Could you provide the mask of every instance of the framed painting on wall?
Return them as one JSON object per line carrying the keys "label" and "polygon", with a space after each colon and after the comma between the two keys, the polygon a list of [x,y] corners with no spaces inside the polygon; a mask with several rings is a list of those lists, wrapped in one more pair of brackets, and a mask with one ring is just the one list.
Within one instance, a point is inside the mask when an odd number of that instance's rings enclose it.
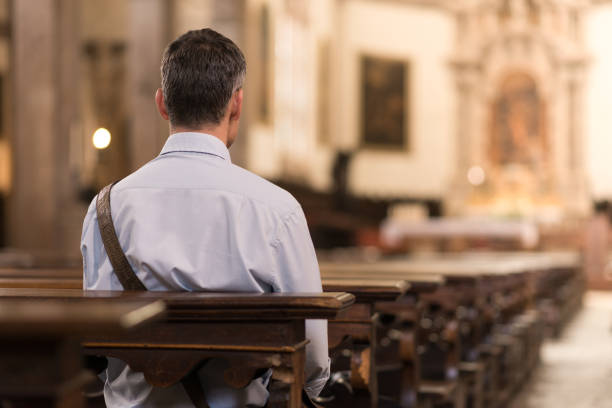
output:
{"label": "framed painting on wall", "polygon": [[406,60],[366,55],[362,55],[360,65],[361,73],[360,77],[361,97],[360,117],[361,123],[361,143],[363,147],[369,148],[394,149],[409,150],[410,109],[408,96],[409,92],[410,64]]}

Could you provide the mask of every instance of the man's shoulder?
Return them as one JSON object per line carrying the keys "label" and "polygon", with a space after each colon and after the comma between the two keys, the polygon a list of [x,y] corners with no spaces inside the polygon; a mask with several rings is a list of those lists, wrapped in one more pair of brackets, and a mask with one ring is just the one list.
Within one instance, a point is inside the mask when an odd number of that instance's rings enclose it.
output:
{"label": "man's shoulder", "polygon": [[160,166],[161,162],[152,161],[120,181],[113,189],[113,197],[122,190],[137,190],[145,188],[168,189],[188,189],[213,191],[219,193],[228,193],[242,198],[260,209],[266,208],[279,215],[289,214],[301,208],[298,202],[290,193],[267,180],[239,166],[232,164],[228,166],[213,168],[195,168],[195,172],[202,171],[202,174],[190,174],[191,177],[183,177],[185,173],[184,168],[179,171],[175,168],[171,169],[172,174]]}
{"label": "man's shoulder", "polygon": [[254,203],[266,206],[280,213],[290,213],[300,208],[300,204],[297,201],[289,192],[269,181],[239,166],[232,165],[231,170],[236,180],[242,188],[240,192],[245,198],[253,201]]}

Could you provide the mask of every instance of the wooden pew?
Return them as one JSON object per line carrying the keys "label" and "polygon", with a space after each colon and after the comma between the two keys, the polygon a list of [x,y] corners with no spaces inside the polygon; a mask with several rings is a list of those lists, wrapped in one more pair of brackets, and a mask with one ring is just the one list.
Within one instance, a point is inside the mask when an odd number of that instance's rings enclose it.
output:
{"label": "wooden pew", "polygon": [[[402,258],[377,262],[345,263],[321,265],[323,276],[335,276],[341,273],[350,272],[351,276],[373,276],[383,279],[401,278],[410,273],[441,274],[445,276],[448,284],[432,296],[423,297],[430,305],[454,313],[461,325],[461,362],[459,366],[464,377],[483,363],[485,367],[486,391],[480,398],[474,380],[466,380],[470,385],[470,406],[495,406],[504,402],[528,376],[539,359],[539,351],[543,336],[542,323],[547,311],[549,324],[555,327],[561,326],[579,307],[584,287],[584,280],[580,270],[580,258],[576,253],[560,252],[530,253],[472,253],[424,257]],[[421,360],[430,365],[435,359],[430,356]]]}
{"label": "wooden pew", "polygon": [[[412,383],[417,384],[417,390],[421,390],[419,396],[407,394],[401,400],[402,406],[422,406],[433,400],[453,400],[460,401],[464,398],[457,379],[446,380],[447,372],[458,372],[458,342],[456,320],[447,318],[456,307],[454,303],[441,310],[430,301],[424,302],[418,301],[430,298],[432,294],[444,289],[445,278],[441,274],[414,272],[407,272],[401,268],[389,271],[378,267],[384,263],[377,262],[371,263],[322,262],[320,265],[321,273],[324,279],[360,278],[373,280],[382,279],[403,279],[411,285],[412,290],[411,295],[395,303],[386,302],[378,305],[378,312],[390,315],[404,328],[400,331],[392,330],[393,336],[402,335],[404,339],[402,349],[406,351],[400,360],[407,366],[411,366],[414,379]],[[445,357],[426,355],[429,351],[424,351],[424,347],[429,343],[429,338],[435,338],[434,343],[446,343],[444,347],[450,347],[454,352],[445,353]],[[430,315],[441,313],[447,315],[442,317],[443,323],[442,327],[436,326],[422,327],[424,321],[440,321]],[[443,301],[448,303],[448,296],[442,296]],[[459,406],[457,401],[454,405]]]}
{"label": "wooden pew", "polygon": [[[454,348],[454,353],[450,353],[448,356],[450,359],[442,364],[436,362],[436,358],[429,356],[425,356],[423,364],[418,364],[419,359],[412,359],[411,365],[406,363],[402,376],[407,377],[406,373],[410,371],[405,367],[418,367],[421,365],[425,367],[425,379],[431,379],[431,373],[434,373],[433,378],[440,380],[440,375],[435,373],[436,370],[443,373],[445,370],[460,371],[463,373],[478,372],[478,365],[473,362],[465,359],[464,355],[469,354],[467,350],[471,350],[478,346],[478,342],[473,340],[476,338],[473,334],[475,330],[470,330],[471,336],[464,336],[463,341],[464,345],[461,352],[457,344]],[[358,293],[358,299],[366,302],[370,302],[370,307],[377,302],[379,306],[386,300],[390,300],[387,296],[397,296],[392,293],[398,289],[389,284],[374,284],[370,283],[369,287],[364,286],[364,282],[359,283],[362,287],[360,288],[353,285],[353,288],[348,287],[349,283],[346,280],[346,276],[336,279],[336,282],[330,281],[329,285],[335,284],[336,286],[343,285],[343,290],[350,290]],[[62,279],[74,279],[74,283],[72,287],[80,286],[80,280],[77,278],[67,278],[67,276],[74,276],[81,273],[77,270],[67,271],[55,270],[43,272],[41,271],[22,271],[15,272],[5,271],[4,276],[10,276],[19,275],[19,279],[23,280],[22,285],[34,285],[40,287],[58,287],[56,286],[50,286],[41,280],[41,276],[48,276],[48,274],[54,274],[60,282]],[[437,306],[441,298],[447,304],[443,310],[444,318],[446,318],[449,326],[457,325],[451,315],[462,303],[448,304],[448,300],[454,298],[453,293],[449,294],[441,295],[428,300],[429,304],[433,306]],[[445,386],[441,386],[439,382],[434,382],[431,381],[422,383],[422,390],[426,397],[434,397],[439,394],[448,395],[453,393],[453,387]],[[431,278],[436,276],[439,280],[439,275],[436,275],[411,272],[410,279],[415,288],[427,289],[428,287],[435,287],[435,284],[432,286]],[[372,387],[377,388],[376,381],[371,381],[368,379],[377,377],[370,374],[363,376],[369,381],[361,381],[362,388]],[[370,369],[376,371],[376,359],[375,358],[370,361],[362,358],[360,366],[364,367],[364,363],[370,363]],[[354,368],[352,377],[353,381],[360,378],[358,374],[361,372]],[[370,338],[361,344],[367,346],[362,349],[367,350],[371,339],[377,336],[370,336]],[[417,374],[413,376],[413,383],[419,383],[419,374],[417,370]],[[461,293],[465,295],[470,293],[464,285]],[[466,338],[471,338],[472,342],[471,347],[466,347],[467,343]],[[408,330],[403,330],[405,337],[411,338]],[[473,384],[472,388],[477,389],[476,381],[467,381]],[[405,386],[403,391],[403,395],[411,395],[406,393],[406,390],[410,388]],[[409,401],[410,397],[399,397],[405,401]],[[434,311],[429,318],[441,313]],[[470,301],[464,297],[461,301],[469,303]],[[377,327],[377,324],[368,323],[371,327]],[[443,332],[448,333],[453,331],[447,328]],[[336,344],[335,340],[331,339],[330,344],[332,345]],[[426,337],[430,335],[438,335],[441,333],[429,333]],[[457,280],[461,281],[460,277],[456,277],[450,280]],[[387,302],[387,308],[394,303],[392,302]],[[382,311],[376,309],[369,309],[379,313]],[[374,348],[378,349],[376,340],[374,342]],[[377,301],[375,302],[372,296],[377,296]],[[405,363],[409,360],[405,358],[401,360]],[[3,271],[0,269],[0,277],[3,276]],[[404,306],[404,315],[408,309]],[[362,336],[362,339],[368,339],[368,336]],[[474,395],[478,396],[479,392],[473,392]],[[404,316],[402,321],[406,322],[407,320]],[[420,321],[420,318],[415,318],[416,322]],[[415,308],[414,303],[412,308],[414,313]],[[325,277],[325,268],[322,269]],[[344,279],[344,282],[340,282],[339,279]],[[367,295],[371,298],[366,301]],[[389,287],[384,290],[384,285]],[[385,315],[390,315],[387,310]],[[359,356],[360,352],[353,355]],[[472,293],[472,299],[476,296]],[[369,325],[361,321],[365,326]],[[407,402],[403,406],[409,406]],[[374,396],[378,394],[375,390]],[[405,350],[408,348],[404,346],[403,349]],[[418,328],[418,323],[414,325]],[[330,335],[334,332],[330,330]],[[414,333],[411,336],[416,337]],[[411,389],[414,390],[414,384]],[[388,290],[390,285],[391,291]],[[462,273],[459,269],[458,273]],[[32,275],[27,277],[24,275]],[[63,284],[55,282],[59,285]],[[379,274],[374,276],[381,276]],[[430,318],[427,320],[434,320]],[[362,277],[362,280],[366,278]],[[372,314],[371,310],[369,313]],[[452,384],[452,382],[447,384]]]}
{"label": "wooden pew", "polygon": [[548,252],[524,253],[512,253],[512,257],[530,265],[531,273],[531,297],[532,307],[539,309],[543,315],[548,329],[553,334],[558,336],[566,325],[581,307],[584,293],[586,289],[586,282],[582,267],[582,258],[579,253],[570,251],[552,251]]}
{"label": "wooden pew", "polygon": [[[448,360],[447,368],[454,364],[469,385],[471,396],[470,406],[491,406],[502,388],[500,384],[512,383],[514,387],[506,387],[504,394],[509,395],[520,380],[525,378],[537,362],[541,340],[540,315],[533,310],[543,302],[553,303],[559,309],[576,310],[580,303],[581,295],[581,276],[577,271],[580,262],[574,254],[504,253],[473,253],[465,255],[445,256],[441,259],[401,259],[395,262],[384,262],[384,269],[373,272],[373,264],[363,263],[348,266],[352,273],[349,277],[341,270],[348,265],[340,265],[340,271],[324,263],[320,266],[325,279],[404,279],[413,287],[423,285],[435,288],[438,284],[427,281],[437,273],[445,274],[451,284],[446,292],[442,291],[427,299],[430,306],[442,308],[443,312],[434,311],[433,315],[442,313],[450,326],[459,322],[470,330],[461,335],[460,359],[454,363]],[[494,369],[489,367],[513,360],[504,357],[504,354],[514,354],[514,368],[505,371],[511,372],[510,377],[503,380],[495,379],[495,373],[502,371],[500,367]],[[487,378],[486,396],[479,392],[476,377]],[[69,273],[59,272],[54,273],[68,280],[70,276],[80,276],[80,269]],[[2,276],[16,275],[0,268],[0,285]],[[475,348],[481,358],[474,361],[470,354]],[[435,389],[436,383],[425,383],[423,389]],[[48,275],[27,272],[31,279]],[[566,287],[567,296],[558,296],[560,287]],[[466,319],[474,309],[478,312],[477,318]],[[462,316],[455,321],[451,315],[460,311]],[[484,375],[481,362],[487,362]],[[80,282],[75,279],[72,284],[75,288]],[[428,364],[437,359],[426,358]],[[338,289],[343,282],[335,282]],[[399,302],[386,302],[391,305]],[[363,297],[366,291],[357,297]]]}
{"label": "wooden pew", "polygon": [[55,267],[51,268],[47,267],[27,268],[23,268],[7,267],[0,267],[0,277],[5,278],[20,277],[43,278],[61,278],[82,279],[83,272],[81,267]]}
{"label": "wooden pew", "polygon": [[4,266],[0,268],[0,288],[43,288],[66,289],[82,289],[82,269],[75,267],[70,268],[66,267],[62,268],[58,267],[52,268],[43,267],[35,268],[17,268]]}
{"label": "wooden pew", "polygon": [[[347,351],[344,340],[347,335],[351,334],[353,346],[351,351],[355,358],[351,359],[350,367],[352,388],[361,396],[369,400],[372,395],[378,396],[376,381],[371,382],[370,378],[377,378],[369,373],[376,370],[375,358],[363,358],[367,355],[376,356],[376,349],[375,332],[377,328],[377,318],[371,306],[380,301],[393,300],[406,293],[409,285],[403,281],[383,281],[371,282],[364,286],[364,281],[347,281],[337,282],[331,281],[325,282],[325,288],[326,292],[343,291],[352,291],[356,296],[358,304],[353,306],[345,317],[341,319],[332,319],[329,325],[330,345],[337,358],[341,351]],[[8,268],[0,268],[0,287],[14,288],[18,287],[49,288],[63,288],[70,289],[82,287],[81,271],[77,269],[46,268],[38,269]],[[376,402],[375,397],[370,404],[375,406]]]}
{"label": "wooden pew", "polygon": [[82,367],[80,339],[105,334],[121,335],[163,317],[165,310],[163,303],[155,300],[107,299],[95,299],[75,298],[68,301],[64,299],[35,299],[13,296],[0,299],[0,380],[0,406],[27,407],[83,408],[82,387],[93,379],[93,374]]}
{"label": "wooden pew", "polygon": [[[76,289],[82,287],[82,271],[78,269],[45,268],[33,269],[0,267],[0,287],[11,288],[28,288]],[[369,304],[374,302],[374,299],[380,300],[395,299],[407,290],[403,281],[384,281],[371,285],[367,288],[355,283],[349,285],[349,289],[354,289],[357,295],[357,302]],[[354,368],[353,372],[352,387],[358,390],[360,386],[364,387],[368,398],[372,389],[374,394],[377,394],[375,382],[370,385],[369,372],[365,379],[360,376],[363,370]],[[330,325],[330,347],[337,347],[348,333],[342,331],[343,323],[333,321]],[[370,341],[370,331],[374,330],[376,320],[374,316],[367,316],[367,322],[361,325],[367,327],[365,335],[357,336],[357,342],[361,344],[361,349],[366,349]],[[325,291],[334,292],[336,287],[341,287],[329,281]],[[367,360],[362,362],[365,367],[374,366],[374,361]],[[364,309],[356,310],[360,308],[355,306],[355,310],[351,309],[351,315],[362,313]],[[359,324],[354,322],[352,326],[353,332]],[[357,316],[351,316],[354,320]]]}
{"label": "wooden pew", "polygon": [[[523,313],[526,306],[526,282],[522,275],[525,271],[524,266],[503,261],[493,261],[478,259],[448,259],[433,262],[428,266],[438,273],[442,273],[446,276],[449,287],[452,291],[460,293],[461,297],[457,310],[457,314],[461,327],[460,375],[468,390],[468,406],[478,407],[503,405],[515,389],[520,378],[520,369],[530,333],[526,330],[517,333],[518,326],[512,326],[513,319]],[[539,352],[539,342],[534,348]],[[419,269],[423,270],[424,265],[418,265]]]}
{"label": "wooden pew", "polygon": [[[485,375],[485,365],[479,358],[485,337],[483,330],[487,327],[483,312],[488,311],[484,299],[492,300],[491,293],[501,288],[490,283],[497,278],[505,279],[503,274],[510,271],[491,270],[491,265],[484,267],[479,263],[454,260],[427,259],[417,260],[412,259],[383,262],[354,264],[333,264],[321,266],[323,276],[336,276],[342,273],[358,274],[378,277],[382,279],[406,277],[410,275],[423,276],[435,274],[445,276],[448,284],[432,294],[421,296],[427,303],[425,316],[421,320],[421,326],[426,338],[420,343],[427,350],[420,355],[423,377],[432,381],[423,382],[422,393],[424,398],[429,399],[441,394],[448,398],[454,399],[454,406],[461,406],[461,390],[455,390],[455,398],[451,397],[453,386],[457,384],[453,381],[439,382],[445,379],[450,380],[460,371],[465,382],[469,385],[470,406],[482,407],[484,403],[483,383]],[[449,342],[452,326],[460,326],[459,341]],[[446,357],[435,356],[440,347],[447,349]],[[445,329],[431,330],[432,322],[438,322],[438,326],[446,326]],[[491,396],[495,393],[494,385],[496,380],[490,379]],[[488,378],[494,377],[495,370],[489,368]],[[448,340],[440,342],[440,336],[444,332]],[[508,309],[513,303],[508,303],[504,309]]]}
{"label": "wooden pew", "polygon": [[378,335],[381,325],[375,306],[380,301],[393,301],[404,295],[411,288],[405,281],[397,280],[362,280],[322,279],[323,287],[325,292],[344,291],[352,293],[356,298],[356,302],[342,318],[328,320],[330,355],[332,362],[332,384],[346,382],[349,393],[342,393],[335,387],[335,394],[326,395],[329,390],[325,390],[317,400],[326,407],[359,406],[379,407],[378,375],[379,367],[377,360],[380,345],[378,339]]}
{"label": "wooden pew", "polygon": [[[375,343],[376,351],[372,360],[376,367],[370,371],[379,378],[379,400],[382,405],[388,400],[395,401],[395,406],[412,407],[416,406],[416,392],[419,388],[420,378],[417,350],[417,330],[422,310],[417,299],[420,294],[434,291],[443,281],[441,276],[412,276],[410,280],[404,279],[399,281],[379,279],[371,275],[343,273],[333,273],[326,268],[326,264],[322,262],[321,267],[323,283],[326,290],[344,290],[355,294],[358,302],[365,302],[370,313],[374,312],[377,319],[378,335]],[[382,287],[387,286],[386,290],[390,292],[393,285],[397,286],[402,285],[405,289],[401,295],[398,293],[385,299]],[[373,291],[380,291],[377,297],[371,297]]]}
{"label": "wooden pew", "polygon": [[69,256],[52,251],[36,251],[4,250],[0,250],[0,267],[4,267],[24,269],[51,268],[82,268],[82,258],[79,256]]}
{"label": "wooden pew", "polygon": [[0,289],[0,299],[25,299],[29,301],[54,300],[70,301],[77,300],[99,300],[120,301],[124,299],[146,301],[163,301],[168,310],[165,319],[138,330],[123,334],[109,333],[96,333],[85,337],[83,344],[85,353],[116,357],[126,362],[134,369],[143,373],[148,382],[155,386],[168,386],[176,383],[206,360],[215,357],[225,358],[232,365],[224,374],[224,378],[229,385],[240,388],[248,384],[255,374],[262,369],[273,368],[273,378],[277,385],[271,388],[269,407],[301,407],[301,394],[304,384],[304,360],[306,343],[304,321],[308,319],[334,319],[353,303],[354,296],[344,293],[302,294],[207,293],[197,292],[119,292],[89,291],[65,289]]}
{"label": "wooden pew", "polygon": [[[377,302],[392,301],[405,294],[410,285],[404,281],[348,281],[344,279],[336,281],[332,280],[324,281],[325,291],[349,291],[355,294],[357,299],[357,304],[353,306],[344,318],[331,320],[329,325],[330,345],[335,362],[341,358],[341,354],[349,351],[353,354],[346,371],[351,373],[350,383],[357,396],[370,401],[370,405],[376,406],[376,399],[378,395],[376,377],[377,366],[375,357],[377,353],[376,331],[378,327],[378,320],[373,307]],[[76,270],[46,269],[42,270],[12,269],[0,268],[0,286],[11,287],[64,288],[73,288],[81,286],[80,271]],[[348,334],[352,335],[351,348],[344,340]],[[339,362],[335,366],[336,371],[342,371],[337,367],[343,365]],[[421,290],[426,287],[416,286]]]}

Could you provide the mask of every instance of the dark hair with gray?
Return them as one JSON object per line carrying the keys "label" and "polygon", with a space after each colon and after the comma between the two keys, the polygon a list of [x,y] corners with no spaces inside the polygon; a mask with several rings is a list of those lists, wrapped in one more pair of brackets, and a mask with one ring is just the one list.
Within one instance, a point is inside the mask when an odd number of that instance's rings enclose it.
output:
{"label": "dark hair with gray", "polygon": [[242,87],[246,71],[246,63],[243,53],[231,40],[211,29],[202,29],[187,32],[169,44],[164,52],[161,65],[162,90],[171,125],[195,128],[207,123],[219,124],[226,111],[229,102],[233,94]]}

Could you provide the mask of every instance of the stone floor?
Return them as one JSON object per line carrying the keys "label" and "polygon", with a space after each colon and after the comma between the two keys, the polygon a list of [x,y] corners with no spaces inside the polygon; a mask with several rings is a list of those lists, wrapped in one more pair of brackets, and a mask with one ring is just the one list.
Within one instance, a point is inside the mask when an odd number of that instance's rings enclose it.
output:
{"label": "stone floor", "polygon": [[612,292],[589,292],[585,298],[584,308],[566,329],[560,339],[547,341],[542,351],[542,363],[523,390],[514,400],[509,408],[605,408],[612,407]]}

